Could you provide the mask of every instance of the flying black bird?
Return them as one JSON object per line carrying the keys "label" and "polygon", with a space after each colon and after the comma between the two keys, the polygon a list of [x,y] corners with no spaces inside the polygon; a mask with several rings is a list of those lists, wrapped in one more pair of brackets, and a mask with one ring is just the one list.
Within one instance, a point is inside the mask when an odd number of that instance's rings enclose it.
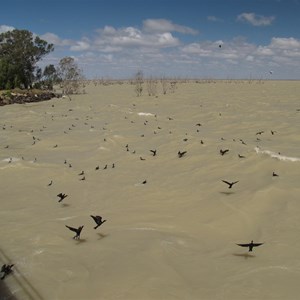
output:
{"label": "flying black bird", "polygon": [[231,189],[233,185],[239,182],[240,181],[231,182],[227,182],[229,181],[221,180],[225,183],[228,184],[228,188]]}
{"label": "flying black bird", "polygon": [[152,152],[153,156],[157,156],[156,155],[157,150],[150,150],[148,151]]}
{"label": "flying black bird", "polygon": [[84,176],[78,180],[83,181],[85,180],[85,176]]}
{"label": "flying black bird", "polygon": [[245,158],[245,156],[238,154],[238,157],[241,158]]}
{"label": "flying black bird", "polygon": [[84,175],[84,171],[82,171],[82,172],[77,175],[81,175],[79,176]]}
{"label": "flying black bird", "polygon": [[222,156],[228,152],[229,150],[230,149],[226,149],[224,150],[220,149],[220,153]]}
{"label": "flying black bird", "polygon": [[60,193],[56,196],[60,198],[58,201],[59,202],[60,202],[65,198],[69,195],[67,195],[62,193]]}
{"label": "flying black bird", "polygon": [[273,177],[278,177],[279,175],[274,172],[272,174]]}
{"label": "flying black bird", "polygon": [[260,134],[264,133],[264,131],[260,131],[255,134],[257,135],[262,135]]}
{"label": "flying black bird", "polygon": [[9,265],[4,264],[1,268],[1,273],[3,273],[2,277],[1,275],[1,280],[5,279],[5,277],[11,273],[13,271],[12,268],[14,265],[15,264]]}
{"label": "flying black bird", "polygon": [[99,166],[98,165],[95,169],[95,170],[99,170]]}
{"label": "flying black bird", "polygon": [[187,152],[188,151],[184,151],[182,152],[178,151],[178,157],[180,158],[184,156]]}
{"label": "flying black bird", "polygon": [[276,131],[272,131],[271,129],[271,133],[273,136],[275,132],[276,134]]}
{"label": "flying black bird", "polygon": [[52,179],[48,185],[49,186],[51,186],[53,182]]}
{"label": "flying black bird", "polygon": [[97,225],[97,226],[94,227],[94,229],[96,229],[100,226],[105,222],[106,222],[106,220],[102,220],[102,217],[100,216],[96,216],[90,215],[93,219]]}
{"label": "flying black bird", "polygon": [[74,239],[78,239],[76,240],[80,239],[80,235],[82,230],[84,226],[83,225],[78,227],[79,228],[74,228],[67,225],[65,225],[68,229],[76,233],[76,235],[72,238]]}
{"label": "flying black bird", "polygon": [[146,160],[142,157],[140,157],[140,160]]}
{"label": "flying black bird", "polygon": [[242,247],[247,247],[249,248],[249,252],[252,252],[254,247],[256,247],[261,245],[264,243],[253,243],[253,239],[251,242],[252,243],[244,244],[236,244]]}
{"label": "flying black bird", "polygon": [[141,183],[144,184],[148,183],[147,182],[147,180],[145,180]]}

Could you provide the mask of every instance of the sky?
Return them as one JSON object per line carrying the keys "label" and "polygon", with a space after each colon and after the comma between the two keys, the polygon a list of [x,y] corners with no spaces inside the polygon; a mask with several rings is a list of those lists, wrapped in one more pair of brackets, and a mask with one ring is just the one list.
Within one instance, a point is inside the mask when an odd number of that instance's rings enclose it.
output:
{"label": "sky", "polygon": [[42,67],[49,64],[57,65],[62,57],[72,56],[88,79],[100,78],[121,79],[132,78],[138,71],[142,71],[145,77],[193,78],[238,79],[300,79],[300,0],[94,0],[11,0],[1,2],[0,33],[14,29],[25,29],[54,45],[55,50],[43,58],[40,63]]}

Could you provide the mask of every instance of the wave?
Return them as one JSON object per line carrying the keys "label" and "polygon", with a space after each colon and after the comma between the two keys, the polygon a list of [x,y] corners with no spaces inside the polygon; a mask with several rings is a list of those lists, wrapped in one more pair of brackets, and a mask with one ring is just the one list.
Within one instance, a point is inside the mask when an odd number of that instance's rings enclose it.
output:
{"label": "wave", "polygon": [[274,158],[278,159],[282,161],[288,161],[295,162],[300,161],[300,158],[294,157],[285,156],[275,152],[268,150],[262,150],[258,147],[253,148],[255,149],[256,153],[266,154]]}

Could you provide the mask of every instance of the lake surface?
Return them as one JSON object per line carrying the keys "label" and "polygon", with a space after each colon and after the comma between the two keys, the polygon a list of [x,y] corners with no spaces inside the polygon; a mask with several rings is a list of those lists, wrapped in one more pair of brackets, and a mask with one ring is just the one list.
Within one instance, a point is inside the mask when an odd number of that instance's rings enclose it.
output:
{"label": "lake surface", "polygon": [[[177,83],[174,93],[152,97],[145,94],[136,98],[133,84],[87,85],[86,94],[36,103],[0,107],[0,183],[1,195],[0,226],[0,263],[15,263],[14,273],[6,278],[5,282],[17,299],[84,299],[127,300],[156,299],[210,299],[214,300],[267,299],[298,299],[300,290],[300,236],[300,81],[218,81],[214,83]],[[251,252],[235,244],[251,242],[265,243]],[[80,240],[71,239],[75,235],[65,225],[76,227],[84,225]],[[100,215],[108,221],[95,230],[95,224],[90,215]],[[231,189],[221,180],[238,181]],[[59,203],[59,192],[69,195]],[[186,151],[185,155],[178,157],[178,151]],[[230,151],[220,156],[220,149]],[[150,150],[157,150],[155,157]]]}

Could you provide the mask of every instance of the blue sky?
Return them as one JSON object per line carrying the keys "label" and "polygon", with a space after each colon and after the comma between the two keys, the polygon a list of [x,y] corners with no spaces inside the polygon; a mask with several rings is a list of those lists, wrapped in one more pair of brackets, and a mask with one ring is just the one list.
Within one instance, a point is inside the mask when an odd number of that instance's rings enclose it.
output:
{"label": "blue sky", "polygon": [[51,63],[56,65],[63,56],[73,56],[88,78],[130,78],[140,69],[147,76],[154,76],[206,78],[253,78],[300,79],[300,0],[150,0],[38,0],[11,0],[1,3],[0,33],[14,28],[26,29],[55,45],[55,51],[44,58],[41,64],[46,65]]}

